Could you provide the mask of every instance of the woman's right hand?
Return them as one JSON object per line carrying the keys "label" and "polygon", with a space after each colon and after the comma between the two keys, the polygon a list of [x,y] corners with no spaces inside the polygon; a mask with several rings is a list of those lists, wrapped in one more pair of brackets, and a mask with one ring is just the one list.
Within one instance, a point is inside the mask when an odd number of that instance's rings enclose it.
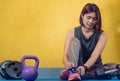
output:
{"label": "woman's right hand", "polygon": [[85,75],[85,67],[83,66],[79,66],[77,69],[78,73],[82,74],[81,75],[81,76]]}
{"label": "woman's right hand", "polygon": [[70,69],[75,66],[74,65],[72,62],[66,62],[65,65],[65,69],[69,70]]}

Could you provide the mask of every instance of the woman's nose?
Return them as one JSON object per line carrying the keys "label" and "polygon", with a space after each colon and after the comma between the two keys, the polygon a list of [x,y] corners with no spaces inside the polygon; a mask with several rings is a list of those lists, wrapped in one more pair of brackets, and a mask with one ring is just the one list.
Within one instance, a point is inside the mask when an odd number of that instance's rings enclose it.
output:
{"label": "woman's nose", "polygon": [[92,18],[88,21],[92,23],[95,21],[92,19]]}

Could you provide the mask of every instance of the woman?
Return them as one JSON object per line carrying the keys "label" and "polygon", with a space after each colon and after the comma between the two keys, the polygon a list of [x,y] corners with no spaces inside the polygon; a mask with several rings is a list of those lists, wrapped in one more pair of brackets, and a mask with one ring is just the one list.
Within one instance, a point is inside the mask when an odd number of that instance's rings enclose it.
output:
{"label": "woman", "polygon": [[[105,32],[101,28],[102,21],[101,23],[101,16],[100,11],[97,5],[95,4],[89,3],[85,5],[80,15],[80,26],[76,27],[68,32],[65,43],[63,59],[63,63],[65,67],[66,70],[65,70],[61,72],[69,71],[72,67],[76,67],[77,72],[75,73],[69,73],[68,78],[68,80],[81,79],[80,75],[83,76],[84,76],[86,71],[94,70],[93,69],[91,69],[97,66],[99,66],[98,67],[102,65],[101,53],[103,50],[105,46],[107,40],[107,36]],[[78,77],[79,72],[80,74]]]}

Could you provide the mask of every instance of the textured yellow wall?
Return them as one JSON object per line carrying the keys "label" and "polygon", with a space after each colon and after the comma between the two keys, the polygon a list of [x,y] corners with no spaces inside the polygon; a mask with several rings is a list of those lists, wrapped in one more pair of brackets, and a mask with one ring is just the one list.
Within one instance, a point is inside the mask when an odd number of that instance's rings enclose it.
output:
{"label": "textured yellow wall", "polygon": [[120,36],[120,19],[119,15],[120,13],[120,9],[119,0],[0,0],[0,63],[4,60],[21,60],[22,56],[28,54],[32,54],[38,56],[40,60],[40,66],[38,67],[63,67],[62,60],[64,42],[67,32],[72,28],[79,25],[79,17],[81,10],[85,4],[89,2],[96,3],[100,8],[102,16],[103,22],[103,29],[107,32],[108,36],[108,41],[106,46],[102,54],[103,61],[104,63],[109,62],[113,62],[120,63],[120,46],[119,42]]}

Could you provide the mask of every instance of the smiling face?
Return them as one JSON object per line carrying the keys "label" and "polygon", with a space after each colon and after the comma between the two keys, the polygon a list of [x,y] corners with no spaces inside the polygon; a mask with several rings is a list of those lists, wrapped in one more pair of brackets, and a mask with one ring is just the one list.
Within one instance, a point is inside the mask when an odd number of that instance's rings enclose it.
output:
{"label": "smiling face", "polygon": [[85,14],[82,16],[82,18],[83,24],[85,28],[89,29],[93,29],[97,22],[97,20],[96,13],[94,12],[90,12]]}

